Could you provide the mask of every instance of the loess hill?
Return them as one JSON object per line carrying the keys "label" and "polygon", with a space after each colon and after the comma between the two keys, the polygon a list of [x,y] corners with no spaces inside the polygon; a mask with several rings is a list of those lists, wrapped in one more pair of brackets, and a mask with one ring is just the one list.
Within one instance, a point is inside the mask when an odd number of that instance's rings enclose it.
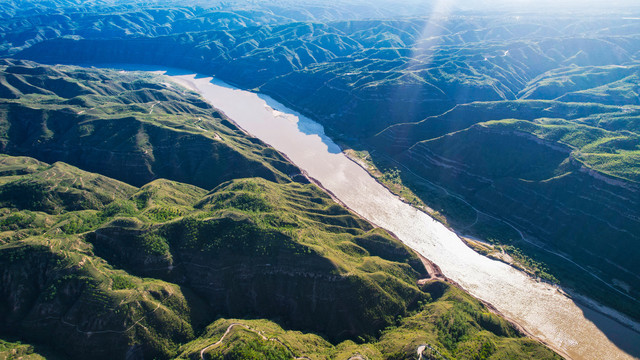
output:
{"label": "loess hill", "polygon": [[[214,75],[247,89],[257,89],[321,122],[332,137],[355,150],[368,152],[374,165],[383,172],[394,174],[436,214],[456,230],[519,251],[541,263],[539,276],[554,279],[638,319],[640,235],[640,163],[639,104],[640,29],[633,8],[617,9],[613,6],[594,16],[598,9],[556,14],[523,11],[496,15],[477,10],[452,9],[448,15],[416,4],[375,12],[362,10],[355,1],[343,4],[342,11],[332,5],[257,4],[251,7],[233,3],[221,7],[189,7],[197,2],[184,1],[185,6],[108,3],[59,16],[42,7],[38,11],[6,6],[1,55],[55,63],[91,63],[104,61],[174,66]],[[110,21],[101,20],[108,13]]]}
{"label": "loess hill", "polygon": [[0,162],[0,326],[0,356],[34,358],[127,358],[242,359],[307,357],[313,359],[340,359],[363,354],[372,359],[401,359],[417,357],[419,347],[432,358],[558,358],[551,350],[519,333],[512,325],[454,286],[438,280],[417,281],[429,277],[419,258],[397,240],[351,213],[301,176],[298,169],[260,141],[248,137],[203,100],[158,76],[114,71],[43,65],[11,59],[0,66],[2,147]]}

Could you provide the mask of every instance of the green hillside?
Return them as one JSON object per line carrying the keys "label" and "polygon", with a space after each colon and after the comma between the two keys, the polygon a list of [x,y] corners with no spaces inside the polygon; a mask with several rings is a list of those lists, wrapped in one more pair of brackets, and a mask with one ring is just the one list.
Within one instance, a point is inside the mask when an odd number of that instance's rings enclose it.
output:
{"label": "green hillside", "polygon": [[[498,12],[483,2],[461,1],[445,6],[438,2],[377,2],[376,6],[355,0],[326,3],[282,0],[277,2],[143,1],[9,0],[0,4],[0,143],[4,154],[30,157],[59,167],[58,160],[138,187],[134,194],[123,193],[122,212],[144,212],[152,227],[132,223],[123,233],[135,244],[148,244],[137,232],[151,230],[155,240],[169,236],[182,238],[189,228],[196,232],[221,231],[246,220],[235,211],[272,212],[274,204],[224,190],[230,180],[258,177],[268,181],[265,192],[278,192],[270,183],[291,186],[307,182],[298,169],[257,139],[251,139],[194,94],[149,75],[38,65],[29,61],[57,64],[143,64],[179,68],[214,76],[242,88],[263,93],[323,124],[326,133],[343,147],[366,158],[375,176],[412,204],[418,205],[459,233],[476,237],[507,253],[534,276],[566,286],[640,320],[640,246],[640,89],[638,85],[640,66],[640,7],[630,2],[587,2],[578,6],[557,2],[504,3]],[[97,212],[105,203],[104,193],[57,192],[40,199],[47,175],[38,180],[22,180],[3,191],[1,201],[59,214],[85,207]],[[148,273],[135,254],[114,251],[123,244],[108,241],[94,244],[108,260],[137,275],[177,282],[168,273]],[[96,242],[122,231],[99,218],[77,219],[69,228],[96,229]],[[358,226],[342,217],[309,214],[305,221],[321,221],[356,237]],[[192,211],[218,212],[228,205],[227,212],[195,225],[180,220]],[[184,251],[182,245],[165,244],[177,253],[158,253],[153,263],[166,267]],[[206,200],[203,190],[217,189],[227,194]],[[320,332],[338,329],[331,319]],[[233,298],[242,311],[256,309]],[[198,274],[214,285],[225,281]],[[46,222],[44,215],[34,215],[33,222]],[[298,207],[278,199],[277,206]],[[26,172],[41,169],[35,161]],[[488,248],[483,244],[475,249],[485,254]],[[312,317],[300,322],[308,327]],[[30,196],[15,197],[16,191]]]}
{"label": "green hillside", "polygon": [[[550,13],[543,9],[503,9],[500,14],[468,4],[446,10],[413,4],[358,16],[353,2],[338,7],[283,4],[272,5],[256,4],[251,11],[267,11],[243,24],[234,20],[247,14],[247,7],[229,3],[224,9],[204,6],[164,33],[151,33],[167,24],[166,17],[143,22],[133,35],[97,36],[93,28],[111,28],[82,16],[70,16],[45,32],[37,18],[26,14],[5,26],[7,33],[21,33],[20,41],[5,40],[4,55],[53,63],[95,63],[105,59],[121,63],[138,63],[178,67],[213,75],[242,88],[260,91],[323,124],[327,134],[345,147],[371,155],[372,164],[407,187],[401,194],[412,193],[432,214],[462,234],[478,237],[509,249],[532,265],[531,272],[573,288],[637,319],[640,284],[637,262],[640,223],[638,105],[639,35],[638,8],[616,4],[582,7]],[[134,13],[147,14],[151,9],[137,3]],[[205,19],[227,20],[203,26]],[[42,29],[40,36],[27,32]],[[96,14],[109,9],[87,11]]]}
{"label": "green hillside", "polygon": [[316,335],[287,330],[269,321],[257,320],[223,319],[210,324],[199,338],[181,347],[179,359],[197,358],[202,350],[205,359],[260,359],[266,353],[274,359],[308,358],[313,359],[343,359],[358,355],[371,359],[418,359],[418,350],[422,350],[422,358],[441,359],[464,359],[483,358],[490,359],[513,358],[524,358],[547,359],[557,357],[531,340],[524,340],[516,336],[513,329],[506,323],[486,310],[458,289],[439,282],[433,282],[424,287],[434,300],[382,332],[378,341],[367,343],[346,341],[334,346]]}
{"label": "green hillside", "polygon": [[[430,345],[425,353],[467,360],[476,357],[558,358],[551,350],[526,337],[475,299],[443,281],[431,279],[417,255],[381,229],[376,228],[333,201],[327,194],[300,175],[300,171],[262,142],[249,138],[203,100],[157,76],[61,66],[51,67],[23,61],[6,61],[0,74],[5,91],[0,119],[4,155],[0,155],[0,310],[1,357],[99,359],[128,358],[198,358],[202,349],[207,358],[286,358],[305,356],[321,359],[340,359],[366,353],[372,358],[398,359],[417,355],[417,346]],[[213,346],[232,322],[241,322],[248,327],[232,328],[220,345]]]}
{"label": "green hillside", "polygon": [[169,178],[209,189],[225,181],[239,177],[260,176],[273,181],[286,181],[300,172],[280,155],[256,139],[249,138],[225,117],[194,94],[157,76],[134,73],[122,73],[112,70],[88,70],[80,68],[41,67],[29,62],[6,60],[0,68],[0,140],[4,153],[32,156],[47,162],[62,161],[139,186],[158,178]]}
{"label": "green hillside", "polygon": [[[51,165],[28,158],[3,155],[0,160],[2,202],[0,259],[3,284],[0,300],[3,308],[0,333],[50,348],[52,353],[77,358],[121,358],[134,351],[147,357],[166,358],[198,352],[220,335],[219,329],[234,321],[226,317],[275,319],[276,323],[264,320],[243,321],[254,330],[229,338],[224,347],[211,349],[211,356],[229,356],[251,350],[256,353],[275,352],[290,359],[293,354],[314,354],[314,358],[336,358],[369,350],[378,358],[397,358],[413,353],[423,341],[447,356],[465,358],[478,353],[552,358],[556,355],[535,342],[524,338],[509,324],[454,287],[436,280],[417,287],[417,280],[427,275],[419,259],[407,248],[338,205],[314,185],[294,183],[280,184],[259,178],[235,180],[223,184],[210,192],[193,186],[166,180],[157,180],[139,188],[59,162]],[[265,331],[280,341],[276,347],[254,338],[257,331]],[[33,349],[18,345],[6,345],[20,354],[31,354]]]}

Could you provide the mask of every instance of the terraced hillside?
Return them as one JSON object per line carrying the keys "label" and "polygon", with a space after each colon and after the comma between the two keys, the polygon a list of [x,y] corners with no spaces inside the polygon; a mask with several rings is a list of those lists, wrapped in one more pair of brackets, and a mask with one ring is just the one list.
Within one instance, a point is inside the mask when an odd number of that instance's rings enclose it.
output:
{"label": "terraced hillside", "polygon": [[[41,65],[22,61],[8,61],[1,67],[3,150],[0,160],[0,323],[1,337],[0,356],[38,358],[261,358],[267,355],[283,360],[304,356],[315,359],[341,358],[366,354],[371,358],[409,358],[421,352],[454,358],[489,357],[558,358],[552,351],[535,341],[522,336],[516,328],[455,287],[430,277],[420,259],[408,248],[339,205],[316,186],[305,182],[295,167],[259,141],[246,136],[198,97],[153,75]],[[164,151],[165,142],[197,144],[195,151]],[[227,167],[228,156],[238,167]],[[139,167],[126,167],[130,163],[145,163]],[[207,165],[193,168],[192,161]],[[111,148],[111,157],[100,156]],[[118,166],[115,159],[127,160]]]}

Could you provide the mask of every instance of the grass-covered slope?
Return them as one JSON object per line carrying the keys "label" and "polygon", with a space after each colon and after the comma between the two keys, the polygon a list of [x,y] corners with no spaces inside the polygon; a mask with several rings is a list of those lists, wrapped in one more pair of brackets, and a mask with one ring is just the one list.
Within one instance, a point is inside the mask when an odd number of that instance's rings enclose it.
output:
{"label": "grass-covered slope", "polygon": [[383,331],[378,340],[364,343],[348,341],[333,345],[314,334],[307,334],[284,329],[276,324],[263,320],[221,319],[209,325],[200,337],[180,348],[179,359],[199,358],[201,351],[204,359],[259,359],[263,358],[280,359],[304,358],[309,359],[343,359],[363,357],[371,360],[388,359],[444,359],[469,359],[482,358],[489,359],[522,358],[551,359],[559,357],[533,341],[521,339],[508,324],[457,288],[438,281],[424,284],[423,288],[433,299]]}
{"label": "grass-covered slope", "polygon": [[0,303],[2,307],[1,331],[12,336],[47,344],[58,349],[72,349],[77,354],[90,353],[103,358],[126,351],[131,347],[131,342],[145,343],[149,354],[154,356],[165,354],[173,347],[193,336],[190,320],[190,311],[179,286],[152,279],[134,278],[122,271],[115,269],[94,254],[91,246],[79,233],[98,227],[119,211],[115,210],[132,195],[135,188],[115,180],[83,171],[62,163],[50,165],[27,158],[17,158],[3,155],[0,166],[3,170],[2,185],[3,200],[2,207],[0,261],[3,280]]}
{"label": "grass-covered slope", "polygon": [[41,66],[33,63],[17,61],[5,61],[0,68],[0,142],[4,153],[31,156],[47,162],[62,161],[139,186],[158,178],[168,178],[210,189],[224,181],[239,177],[259,176],[275,181],[288,181],[289,176],[294,176],[300,172],[276,152],[255,139],[248,138],[222,115],[197,96],[157,76],[122,73],[106,70],[86,70],[79,68]]}
{"label": "grass-covered slope", "polygon": [[[419,260],[385,235],[372,230],[369,225],[335,204],[314,186],[296,184],[280,185],[257,179],[235,181],[215,189],[190,208],[182,207],[152,206],[141,208],[157,224],[146,225],[138,221],[109,223],[87,239],[93,243],[97,254],[132,273],[142,276],[152,276],[189,286],[207,299],[213,312],[235,316],[278,317],[291,327],[315,330],[334,340],[377,331],[393,320],[393,314],[403,314],[424,297],[415,287],[415,282],[424,271]],[[376,256],[372,256],[367,249],[371,247]],[[180,213],[174,220],[166,221]]]}
{"label": "grass-covered slope", "polygon": [[[212,74],[245,88],[257,88],[293,107],[310,114],[325,125],[330,134],[344,139],[365,138],[397,123],[410,122],[441,113],[458,104],[480,101],[514,100],[519,98],[554,99],[564,92],[549,98],[553,92],[542,85],[556,83],[553,77],[573,78],[565,89],[574,91],[586,83],[602,85],[627,78],[631,84],[637,64],[637,30],[633,20],[612,15],[603,19],[559,14],[560,21],[552,16],[540,16],[521,21],[516,18],[491,14],[447,17],[430,14],[420,17],[394,18],[390,11],[386,18],[362,20],[355,16],[334,16],[333,21],[315,21],[298,17],[273,24],[258,24],[254,22],[232,28],[213,23],[205,28],[197,17],[184,21],[185,28],[174,28],[165,34],[147,35],[146,27],[158,26],[163,21],[146,21],[136,36],[96,36],[82,26],[82,20],[72,16],[65,22],[78,26],[75,39],[52,34],[32,39],[33,45],[6,47],[23,52],[9,54],[45,62],[98,62],[103,59],[127,63],[145,63],[186,68]],[[630,86],[619,85],[618,100],[602,100],[606,103],[620,103],[629,97],[621,93]],[[233,5],[229,5],[229,13],[234,13]],[[273,11],[275,16],[285,13]]]}
{"label": "grass-covered slope", "polygon": [[45,359],[56,360],[61,358],[52,353],[50,350],[39,347],[36,348],[32,345],[28,344],[24,344],[19,341],[12,341],[0,340],[0,359],[7,360],[13,359],[34,360],[41,360]]}
{"label": "grass-covered slope", "polygon": [[[192,352],[194,357],[215,338],[228,317],[274,319],[279,325],[258,321],[249,322],[249,327],[272,332],[281,345],[248,341],[254,355],[275,351],[289,359],[293,350],[297,354],[316,354],[314,358],[335,358],[370,350],[379,358],[396,358],[415,353],[418,343],[425,342],[442,353],[468,358],[468,354],[492,353],[550,357],[554,354],[531,340],[524,339],[507,323],[489,312],[475,300],[439,282],[420,287],[416,282],[427,274],[417,256],[387,234],[373,227],[338,205],[314,185],[294,183],[280,184],[257,178],[230,181],[209,192],[193,186],[160,179],[138,188],[61,163],[51,165],[28,158],[3,155],[0,162],[0,192],[19,184],[29,184],[30,202],[22,201],[20,196],[2,197],[0,268],[2,273],[0,333],[32,343],[43,344],[65,357],[111,359],[132,356],[167,358]],[[241,337],[225,344],[223,352],[240,353],[247,340]],[[221,319],[204,331],[202,327],[217,319]],[[357,339],[361,345],[340,340]],[[302,332],[283,331],[280,326]],[[454,295],[441,297],[443,291]]]}
{"label": "grass-covered slope", "polygon": [[[22,201],[20,195],[3,199],[1,266],[3,273],[2,303],[3,307],[2,331],[39,343],[46,343],[74,357],[91,354],[100,358],[120,358],[130,351],[140,351],[148,356],[168,357],[179,344],[193,337],[195,327],[223,315],[279,318],[281,323],[295,328],[320,331],[330,339],[372,335],[429,298],[414,283],[425,273],[421,263],[409,250],[340,207],[313,185],[280,185],[257,179],[232,182],[210,193],[188,185],[159,180],[140,189],[60,163],[49,165],[32,159],[3,156],[1,166],[4,173],[2,191],[16,184],[33,183],[29,202]],[[69,203],[59,200],[78,192],[85,199],[103,198],[103,203],[89,201]],[[370,246],[377,256],[373,258],[365,248]]]}

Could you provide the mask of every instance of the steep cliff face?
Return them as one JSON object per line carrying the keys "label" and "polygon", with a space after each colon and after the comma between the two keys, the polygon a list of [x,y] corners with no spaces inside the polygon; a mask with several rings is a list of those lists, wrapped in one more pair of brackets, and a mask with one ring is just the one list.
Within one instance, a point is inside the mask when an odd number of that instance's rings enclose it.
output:
{"label": "steep cliff face", "polygon": [[[572,19],[567,27],[560,28],[553,17],[544,16],[524,23],[509,17],[491,16],[471,17],[465,18],[410,18],[315,22],[285,21],[277,26],[252,24],[231,29],[213,25],[205,30],[197,19],[183,22],[188,26],[164,35],[128,37],[110,36],[96,37],[80,27],[77,34],[88,33],[85,38],[44,37],[14,56],[50,63],[67,62],[98,63],[105,61],[175,66],[218,76],[227,81],[249,89],[256,88],[297,109],[312,115],[326,127],[331,134],[342,138],[363,140],[394,124],[412,122],[443,113],[456,105],[480,101],[497,101],[527,99],[595,100],[608,104],[630,104],[637,96],[627,94],[634,89],[626,85],[636,73],[637,50],[634,40],[637,35],[631,19],[605,18],[599,22],[586,18]],[[600,33],[588,29],[608,28]],[[81,20],[69,19],[72,24]]]}
{"label": "steep cliff face", "polygon": [[[619,107],[591,104],[564,104],[553,101],[522,101],[515,105],[508,103],[476,103],[457,107],[447,113],[417,123],[396,125],[379,134],[374,140],[392,156],[379,158],[378,166],[384,168],[400,166],[404,181],[435,210],[446,217],[450,224],[461,232],[503,244],[516,245],[546,263],[561,281],[586,291],[593,297],[621,309],[634,316],[639,316],[634,303],[638,295],[637,263],[640,223],[637,210],[640,204],[640,188],[636,180],[634,149],[640,144],[638,134],[628,131],[618,132],[592,126],[595,118],[612,118],[625,116]],[[599,151],[605,152],[607,161],[616,165],[612,168],[604,162],[594,161]],[[614,298],[610,294],[609,283],[622,283]],[[449,193],[443,194],[436,186],[445,186]],[[584,268],[598,269],[596,277]],[[568,119],[559,119],[562,114],[572,114]],[[601,167],[603,172],[597,171],[592,167]]]}
{"label": "steep cliff face", "polygon": [[[294,23],[278,26],[237,28],[230,31],[204,31],[153,38],[121,39],[60,39],[44,41],[22,52],[20,56],[54,62],[65,61],[98,62],[107,57],[116,61],[181,66],[218,76],[246,88],[256,88],[322,122],[328,133],[355,149],[369,150],[380,168],[405,170],[404,182],[461,231],[508,244],[520,238],[518,231],[556,252],[565,253],[582,267],[594,267],[605,273],[609,283],[619,280],[628,285],[617,289],[637,300],[639,284],[634,265],[638,227],[638,110],[633,105],[637,99],[637,31],[625,20],[605,19],[599,23],[577,19],[565,37],[551,18],[544,17],[525,24],[491,16],[482,19],[439,20],[437,32],[423,19],[339,21],[326,24]],[[572,283],[573,264],[531,249],[528,254],[552,265],[562,280]],[[598,297],[607,303],[609,287],[601,283]],[[588,274],[580,270],[583,285],[592,281]],[[610,261],[626,269],[620,277]],[[605,27],[607,32],[596,33],[585,30]],[[441,186],[454,195],[439,196]],[[479,211],[481,220],[469,228]],[[625,311],[636,314],[630,302]],[[589,284],[583,291],[594,292]]]}
{"label": "steep cliff face", "polygon": [[[442,282],[427,282],[422,288],[434,301],[424,305],[421,309],[398,321],[395,326],[384,331],[377,341],[362,344],[346,341],[335,347],[313,333],[302,335],[266,320],[221,319],[211,324],[200,337],[180,348],[180,359],[202,356],[206,359],[229,358],[246,358],[259,351],[266,357],[281,359],[309,358],[340,359],[360,356],[378,360],[388,359],[449,358],[465,358],[476,356],[499,358],[512,358],[556,359],[561,358],[538,346],[532,341],[519,338],[514,328],[495,315],[488,313],[485,308],[459,289]],[[202,348],[206,344],[216,344]]]}
{"label": "steep cliff face", "polygon": [[94,255],[92,247],[79,233],[95,228],[122,209],[118,206],[135,193],[135,188],[126,184],[97,174],[89,173],[63,163],[51,165],[28,158],[2,155],[0,159],[2,206],[0,218],[0,275],[2,282],[0,289],[0,331],[5,334],[47,344],[60,353],[81,357],[91,353],[100,358],[125,358],[127,353],[137,346],[149,356],[166,356],[170,349],[193,337],[189,306],[179,287],[166,282],[137,278],[113,267]]}
{"label": "steep cliff face", "polygon": [[[32,156],[47,161],[64,161],[94,171],[98,171],[131,184],[139,186],[158,178],[166,178],[189,183],[206,188],[212,188],[222,182],[244,175],[262,176],[275,181],[285,177],[278,171],[259,161],[250,158],[223,142],[198,134],[174,131],[160,125],[146,123],[132,116],[106,122],[101,119],[91,120],[54,110],[29,109],[19,105],[8,107],[7,112],[10,139],[4,150],[8,153]],[[13,134],[20,134],[25,137],[21,138]]]}

